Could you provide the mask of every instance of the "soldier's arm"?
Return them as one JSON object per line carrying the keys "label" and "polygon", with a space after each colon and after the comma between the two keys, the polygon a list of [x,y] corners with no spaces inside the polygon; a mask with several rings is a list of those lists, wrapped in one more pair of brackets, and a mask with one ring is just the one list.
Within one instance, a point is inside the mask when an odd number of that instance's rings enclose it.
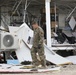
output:
{"label": "soldier's arm", "polygon": [[43,42],[44,38],[44,32],[42,31],[40,31],[39,34],[40,38],[39,43],[40,46]]}

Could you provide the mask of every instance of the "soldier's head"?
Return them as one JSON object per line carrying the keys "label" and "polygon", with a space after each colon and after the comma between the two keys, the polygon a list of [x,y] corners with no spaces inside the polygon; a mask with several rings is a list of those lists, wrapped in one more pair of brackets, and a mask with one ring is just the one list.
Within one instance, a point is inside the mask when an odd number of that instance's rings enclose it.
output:
{"label": "soldier's head", "polygon": [[38,27],[38,23],[35,21],[33,21],[32,24],[33,29],[39,28]]}

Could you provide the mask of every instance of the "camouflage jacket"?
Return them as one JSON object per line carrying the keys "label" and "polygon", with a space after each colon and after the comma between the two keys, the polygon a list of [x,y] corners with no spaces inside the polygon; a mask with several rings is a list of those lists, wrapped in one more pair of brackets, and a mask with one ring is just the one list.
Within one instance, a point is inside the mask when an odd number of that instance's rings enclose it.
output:
{"label": "camouflage jacket", "polygon": [[41,27],[37,27],[39,28],[34,29],[34,33],[33,42],[33,47],[36,47],[37,49],[38,45],[44,46],[43,45],[44,37],[44,33],[42,28]]}

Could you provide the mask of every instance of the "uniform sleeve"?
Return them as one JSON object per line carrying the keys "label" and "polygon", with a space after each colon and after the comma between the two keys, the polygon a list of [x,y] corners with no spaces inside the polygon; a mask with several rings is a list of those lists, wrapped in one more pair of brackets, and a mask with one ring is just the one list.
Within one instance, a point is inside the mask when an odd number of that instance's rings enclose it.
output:
{"label": "uniform sleeve", "polygon": [[44,38],[44,32],[42,31],[40,31],[39,34],[40,38],[39,43],[40,46],[43,42]]}

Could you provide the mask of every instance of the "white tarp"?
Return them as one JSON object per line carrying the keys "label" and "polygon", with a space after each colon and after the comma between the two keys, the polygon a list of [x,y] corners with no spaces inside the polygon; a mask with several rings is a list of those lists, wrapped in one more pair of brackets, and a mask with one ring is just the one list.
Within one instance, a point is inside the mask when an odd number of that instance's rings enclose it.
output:
{"label": "white tarp", "polygon": [[76,64],[76,55],[72,56],[69,56],[65,58],[69,60],[72,61],[73,64]]}

